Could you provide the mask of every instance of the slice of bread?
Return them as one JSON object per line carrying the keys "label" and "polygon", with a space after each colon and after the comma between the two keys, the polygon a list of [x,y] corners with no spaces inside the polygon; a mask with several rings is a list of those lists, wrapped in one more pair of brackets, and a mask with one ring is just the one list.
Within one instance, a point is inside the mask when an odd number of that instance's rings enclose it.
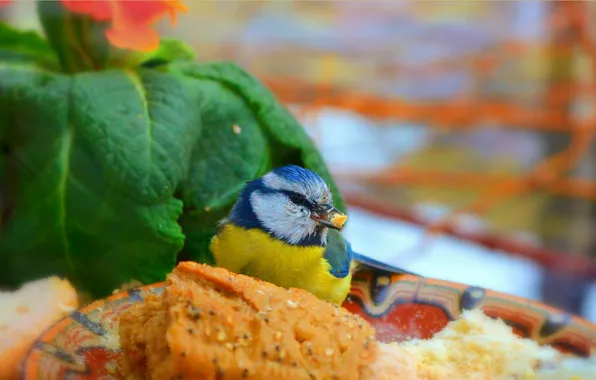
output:
{"label": "slice of bread", "polygon": [[23,359],[31,345],[43,331],[68,313],[78,308],[78,300],[76,291],[68,281],[55,277],[49,277],[24,284],[21,288],[11,292],[0,292],[0,349],[0,379],[9,380],[18,379],[20,367]]}
{"label": "slice of bread", "polygon": [[375,358],[377,351],[373,328],[363,319],[338,306],[321,300],[304,290],[282,288],[248,276],[232,273],[224,269],[190,262],[181,262],[168,277],[166,288],[160,296],[145,296],[144,301],[127,309],[120,314],[119,334],[124,356],[122,369],[128,377],[158,380],[177,379],[278,379],[283,380],[336,379],[347,380],[363,379],[365,374],[372,375],[367,367]]}

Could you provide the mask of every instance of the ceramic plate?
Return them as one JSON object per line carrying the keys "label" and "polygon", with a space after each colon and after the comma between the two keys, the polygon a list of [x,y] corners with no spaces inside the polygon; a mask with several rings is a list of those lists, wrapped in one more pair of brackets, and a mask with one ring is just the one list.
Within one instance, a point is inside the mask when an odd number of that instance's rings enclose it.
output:
{"label": "ceramic plate", "polygon": [[[361,265],[355,273],[349,298],[344,304],[347,309],[363,317],[376,327],[378,340],[383,341],[430,337],[441,329],[450,321],[458,318],[462,310],[480,308],[489,316],[502,319],[511,326],[518,335],[532,339],[541,344],[548,344],[562,351],[585,357],[596,353],[596,326],[583,320],[542,304],[477,287],[405,274],[395,274],[390,268],[378,263],[368,263],[372,265]],[[123,379],[117,365],[120,354],[118,339],[118,314],[151,293],[157,294],[163,290],[163,282],[127,291],[93,303],[77,311],[55,324],[42,334],[29,351],[22,368],[22,380],[44,380],[81,379],[92,380]]]}

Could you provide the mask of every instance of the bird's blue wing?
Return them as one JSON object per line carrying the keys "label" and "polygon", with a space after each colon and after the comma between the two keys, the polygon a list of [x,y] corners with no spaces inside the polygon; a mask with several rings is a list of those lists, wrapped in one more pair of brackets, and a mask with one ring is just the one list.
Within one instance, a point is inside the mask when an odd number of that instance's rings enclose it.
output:
{"label": "bird's blue wing", "polygon": [[328,233],[327,246],[323,257],[328,261],[331,266],[331,274],[339,278],[344,278],[349,274],[350,270],[351,261],[354,260],[385,271],[393,273],[409,274],[421,277],[420,275],[403,269],[374,259],[363,255],[352,250],[351,245],[348,241],[343,238],[339,231],[330,229]]}
{"label": "bird's blue wing", "polygon": [[324,258],[328,261],[331,266],[330,274],[338,278],[344,278],[349,274],[351,261],[352,261],[353,253],[351,246],[342,236],[339,231],[330,229],[328,232],[326,248],[324,254]]}

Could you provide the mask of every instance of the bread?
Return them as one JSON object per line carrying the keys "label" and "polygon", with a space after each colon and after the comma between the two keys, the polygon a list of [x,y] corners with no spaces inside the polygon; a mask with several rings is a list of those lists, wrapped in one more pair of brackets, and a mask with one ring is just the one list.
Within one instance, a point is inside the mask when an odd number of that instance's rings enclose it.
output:
{"label": "bread", "polygon": [[0,292],[0,304],[2,308],[0,312],[0,379],[11,380],[18,378],[20,366],[30,346],[40,334],[54,323],[71,311],[78,308],[77,294],[75,290],[67,280],[61,280],[55,276],[26,283],[20,288],[12,292]]}
{"label": "bread", "polygon": [[541,364],[556,365],[562,356],[557,351],[547,346],[541,346],[534,341],[516,336],[510,327],[500,320],[493,319],[483,314],[481,310],[470,310],[463,313],[459,319],[451,322],[442,330],[427,340],[413,340],[392,344],[379,344],[379,360],[374,363],[372,368],[377,375],[375,379],[381,380],[398,378],[402,380],[450,380],[454,379],[485,380],[535,379]]}
{"label": "bread", "polygon": [[372,376],[368,366],[376,359],[377,344],[374,338],[374,329],[364,320],[333,304],[320,300],[308,292],[297,289],[285,289],[247,276],[234,274],[224,269],[184,261],[169,275],[164,293],[160,296],[152,296],[123,312],[120,318],[120,340],[124,355],[123,369],[129,374],[140,378],[156,380],[176,378],[185,379],[267,379],[271,378],[290,379],[359,379]]}

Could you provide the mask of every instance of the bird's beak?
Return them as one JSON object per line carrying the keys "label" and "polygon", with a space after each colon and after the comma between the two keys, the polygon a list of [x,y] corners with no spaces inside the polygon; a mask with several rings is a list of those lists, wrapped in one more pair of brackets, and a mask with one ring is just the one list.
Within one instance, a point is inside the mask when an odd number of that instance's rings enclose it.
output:
{"label": "bird's beak", "polygon": [[347,220],[347,216],[332,206],[328,206],[323,208],[324,209],[317,213],[313,214],[313,219],[317,221],[317,223],[325,227],[332,228],[337,230],[341,230]]}

